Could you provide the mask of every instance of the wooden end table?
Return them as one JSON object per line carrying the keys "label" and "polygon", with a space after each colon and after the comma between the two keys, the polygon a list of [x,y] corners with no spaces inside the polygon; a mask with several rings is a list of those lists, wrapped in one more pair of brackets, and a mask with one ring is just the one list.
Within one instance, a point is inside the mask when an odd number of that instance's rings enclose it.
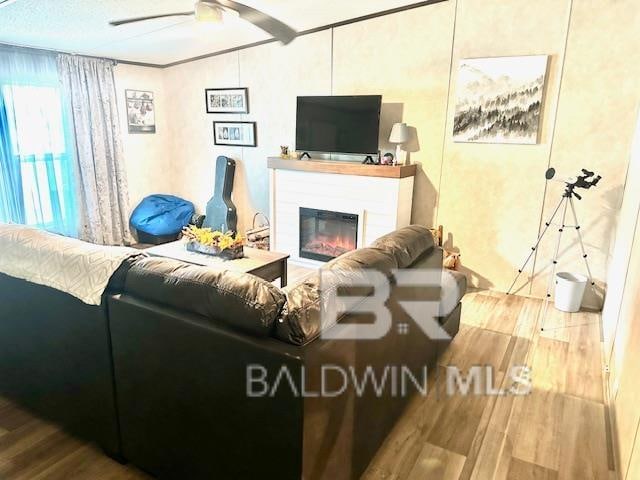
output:
{"label": "wooden end table", "polygon": [[279,278],[281,287],[287,286],[287,261],[290,255],[281,253],[244,247],[244,257],[240,259],[228,260],[213,256],[187,251],[184,241],[177,241],[152,247],[144,251],[151,256],[170,258],[197,265],[223,270],[253,274],[267,281],[271,282]]}

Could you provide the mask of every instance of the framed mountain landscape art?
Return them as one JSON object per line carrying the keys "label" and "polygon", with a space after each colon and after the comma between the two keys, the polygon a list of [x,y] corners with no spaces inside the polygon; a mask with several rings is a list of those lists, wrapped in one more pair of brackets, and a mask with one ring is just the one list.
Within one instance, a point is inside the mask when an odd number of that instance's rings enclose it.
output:
{"label": "framed mountain landscape art", "polygon": [[548,60],[548,55],[521,56],[465,59],[460,61],[457,84],[453,136],[454,142],[529,144],[538,144],[540,122]]}

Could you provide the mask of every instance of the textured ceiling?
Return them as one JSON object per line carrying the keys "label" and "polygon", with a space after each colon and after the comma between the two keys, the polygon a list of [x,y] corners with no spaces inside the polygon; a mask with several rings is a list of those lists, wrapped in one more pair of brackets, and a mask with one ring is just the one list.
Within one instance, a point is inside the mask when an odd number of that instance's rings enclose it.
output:
{"label": "textured ceiling", "polygon": [[[194,0],[15,0],[4,5],[0,4],[0,42],[95,56],[102,56],[145,63],[164,64],[268,39],[268,35],[252,25],[237,18],[227,18],[222,25],[196,23],[191,17],[163,18],[116,27],[109,26],[108,21],[140,16],[193,10]],[[287,23],[295,29],[301,31],[414,3],[418,0],[243,0],[244,4],[257,8]]]}

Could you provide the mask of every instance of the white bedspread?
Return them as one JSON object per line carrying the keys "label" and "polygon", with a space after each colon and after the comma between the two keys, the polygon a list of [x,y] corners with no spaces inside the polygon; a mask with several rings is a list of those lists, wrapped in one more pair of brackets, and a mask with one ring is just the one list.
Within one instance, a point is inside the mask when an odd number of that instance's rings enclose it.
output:
{"label": "white bedspread", "polygon": [[87,304],[98,305],[112,275],[128,257],[139,255],[140,251],[126,247],[109,247],[96,245],[57,235],[33,228],[17,225],[0,223],[0,272],[10,276],[63,291],[79,299]]}

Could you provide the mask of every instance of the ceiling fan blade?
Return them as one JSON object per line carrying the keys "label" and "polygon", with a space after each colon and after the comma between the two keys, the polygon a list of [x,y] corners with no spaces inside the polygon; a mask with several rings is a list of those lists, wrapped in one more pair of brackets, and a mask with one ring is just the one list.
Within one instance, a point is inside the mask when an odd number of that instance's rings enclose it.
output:
{"label": "ceiling fan blade", "polygon": [[191,12],[186,12],[156,15],[143,17],[134,18],[116,21],[109,22],[111,26],[116,26],[143,21],[159,18],[179,16],[190,16],[194,15],[194,11],[189,11]]}
{"label": "ceiling fan blade", "polygon": [[296,38],[297,32],[284,23],[260,11],[248,6],[239,3],[232,0],[207,0],[205,3],[221,6],[238,12],[239,17],[255,25],[271,35],[276,39],[280,41],[284,44],[288,44]]}

